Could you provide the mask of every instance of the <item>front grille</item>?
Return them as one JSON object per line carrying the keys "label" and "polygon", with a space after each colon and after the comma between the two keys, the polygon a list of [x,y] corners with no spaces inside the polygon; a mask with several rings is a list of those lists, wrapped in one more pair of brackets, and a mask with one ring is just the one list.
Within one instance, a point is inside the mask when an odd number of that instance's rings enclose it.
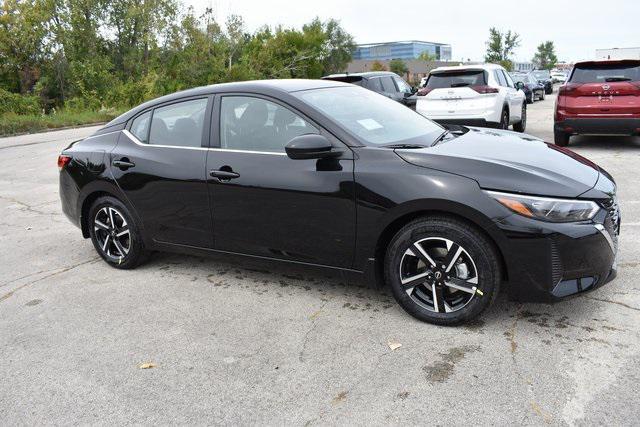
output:
{"label": "front grille", "polygon": [[614,243],[614,246],[617,252],[618,240],[618,236],[620,232],[620,226],[621,220],[620,211],[617,199],[615,195],[607,201],[602,202],[602,206],[607,210],[607,214],[603,225],[611,237]]}
{"label": "front grille", "polygon": [[555,240],[551,240],[551,266],[552,282],[554,286],[559,283],[562,278],[563,274],[563,268],[562,264],[557,247],[557,244]]}

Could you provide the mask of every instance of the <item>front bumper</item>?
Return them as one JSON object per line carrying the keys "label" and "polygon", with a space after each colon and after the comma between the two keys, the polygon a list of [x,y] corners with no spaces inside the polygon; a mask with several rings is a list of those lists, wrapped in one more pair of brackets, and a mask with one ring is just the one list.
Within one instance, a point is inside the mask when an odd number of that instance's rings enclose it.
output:
{"label": "front bumper", "polygon": [[640,135],[640,118],[568,118],[554,123],[554,130],[557,132],[563,132],[569,134],[582,134],[605,135]]}
{"label": "front bumper", "polygon": [[514,215],[500,221],[496,224],[507,237],[507,252],[505,256],[508,278],[508,292],[511,299],[522,301],[541,302],[552,302],[595,289],[612,280],[616,274],[617,238],[619,231],[619,214],[613,214],[613,208],[609,210],[603,207],[592,221],[581,223],[546,223]]}
{"label": "front bumper", "polygon": [[434,121],[440,124],[451,124],[476,127],[495,128],[499,127],[499,123],[495,122],[489,121],[483,118],[433,118]]}

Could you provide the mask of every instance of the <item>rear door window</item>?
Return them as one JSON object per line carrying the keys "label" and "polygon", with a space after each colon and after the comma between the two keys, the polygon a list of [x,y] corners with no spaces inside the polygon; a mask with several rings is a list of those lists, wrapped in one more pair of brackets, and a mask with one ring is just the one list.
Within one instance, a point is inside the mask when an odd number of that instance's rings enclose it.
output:
{"label": "rear door window", "polygon": [[495,70],[494,75],[500,86],[505,87],[507,86],[507,82],[505,77],[501,70]]}
{"label": "rear door window", "polygon": [[503,71],[502,72],[506,80],[507,84],[508,87],[512,87],[513,88],[515,86],[513,81],[510,75],[507,73]]}
{"label": "rear door window", "polygon": [[179,146],[180,147],[200,147],[202,143],[205,110],[209,101],[205,98],[192,100],[172,104],[155,109],[152,118],[149,140],[148,143],[152,145]]}
{"label": "rear door window", "polygon": [[383,92],[383,90],[380,78],[373,78],[368,80],[368,88],[376,92]]}
{"label": "rear door window", "polygon": [[574,70],[570,80],[573,83],[602,83],[626,81],[640,81],[640,63],[631,63],[627,64],[593,64],[577,65]]}
{"label": "rear door window", "polygon": [[393,93],[398,92],[398,91],[393,80],[390,76],[386,76],[381,78],[380,79],[382,86],[384,92],[389,93]]}
{"label": "rear door window", "polygon": [[485,71],[479,70],[465,70],[463,71],[443,72],[431,74],[427,80],[426,87],[430,89],[435,89],[450,88],[472,86],[482,86],[487,84]]}

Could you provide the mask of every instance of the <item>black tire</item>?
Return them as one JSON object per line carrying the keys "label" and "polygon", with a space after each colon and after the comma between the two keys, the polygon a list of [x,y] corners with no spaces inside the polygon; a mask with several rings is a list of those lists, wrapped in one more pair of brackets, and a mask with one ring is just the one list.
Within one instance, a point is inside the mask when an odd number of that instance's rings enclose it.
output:
{"label": "black tire", "polygon": [[554,131],[554,144],[563,147],[565,147],[569,145],[570,138],[570,134],[560,131]]}
{"label": "black tire", "polygon": [[522,105],[521,120],[513,125],[513,127],[514,131],[522,133],[524,132],[526,128],[527,114],[527,110],[526,103],[523,103]]}
{"label": "black tire", "polygon": [[[485,236],[474,227],[463,222],[444,216],[420,218],[409,223],[397,232],[387,248],[384,263],[385,282],[389,285],[396,300],[407,313],[420,320],[439,325],[453,325],[469,321],[476,318],[491,305],[499,291],[501,276],[500,266],[495,249]],[[426,274],[425,281],[421,283],[406,282],[412,273],[405,275],[406,269],[413,265],[424,270],[417,275]],[[416,242],[429,254],[436,265],[429,270],[424,255],[416,256],[417,251]],[[448,273],[437,264],[448,262],[456,268],[451,267]],[[456,283],[464,285],[465,291],[460,288],[452,288],[448,280],[456,280]],[[463,248],[459,255],[450,257],[451,261],[447,260],[447,255],[456,251],[458,247]],[[446,253],[442,247],[437,247],[443,242],[450,241],[451,245]],[[465,265],[466,274],[460,274],[458,269]],[[440,268],[441,283],[435,278]],[[433,295],[429,304],[429,292]],[[470,283],[476,283],[475,288]],[[436,284],[432,286],[428,281]]]}
{"label": "black tire", "polygon": [[509,113],[507,109],[503,107],[503,110],[501,114],[501,120],[499,124],[498,123],[498,128],[501,129],[507,130],[509,127]]}
{"label": "black tire", "polygon": [[545,89],[545,93],[548,95],[553,93],[553,86],[551,85],[550,87]]}
{"label": "black tire", "polygon": [[533,91],[531,91],[529,96],[526,97],[526,103],[529,104],[533,104],[535,100],[534,94]]}
{"label": "black tire", "polygon": [[147,259],[148,253],[145,248],[139,228],[126,206],[119,199],[109,196],[97,198],[89,210],[88,223],[91,240],[97,252],[110,266],[120,269],[133,269],[142,263]]}

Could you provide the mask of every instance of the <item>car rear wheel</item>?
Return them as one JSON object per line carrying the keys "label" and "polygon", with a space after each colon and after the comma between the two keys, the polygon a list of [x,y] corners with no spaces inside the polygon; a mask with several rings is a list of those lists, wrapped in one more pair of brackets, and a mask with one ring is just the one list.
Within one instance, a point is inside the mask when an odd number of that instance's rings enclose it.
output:
{"label": "car rear wheel", "polygon": [[92,242],[99,255],[111,266],[121,269],[133,269],[146,260],[147,254],[139,230],[126,206],[116,198],[107,196],[98,198],[89,210],[89,229]]}
{"label": "car rear wheel", "polygon": [[509,113],[507,109],[505,107],[502,112],[501,116],[501,120],[498,126],[500,129],[504,129],[505,130],[509,128]]}
{"label": "car rear wheel", "polygon": [[559,131],[555,131],[554,134],[554,144],[560,146],[565,147],[569,145],[570,135],[564,132]]}
{"label": "car rear wheel", "polygon": [[468,321],[477,317],[492,303],[498,293],[501,275],[497,255],[491,244],[479,231],[465,223],[446,217],[425,217],[411,222],[401,229],[394,237],[388,247],[385,258],[385,278],[396,300],[405,311],[419,320],[440,325],[452,325]]}
{"label": "car rear wheel", "polygon": [[517,124],[516,122],[513,126],[514,131],[520,132],[524,132],[526,128],[527,112],[526,103],[523,103],[522,106],[521,119]]}

